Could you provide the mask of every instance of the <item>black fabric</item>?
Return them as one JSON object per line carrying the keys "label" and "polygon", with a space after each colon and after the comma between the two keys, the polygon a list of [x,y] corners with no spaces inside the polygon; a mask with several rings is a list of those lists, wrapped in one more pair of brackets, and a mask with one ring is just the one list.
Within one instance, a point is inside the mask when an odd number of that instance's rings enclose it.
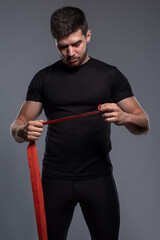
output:
{"label": "black fabric", "polygon": [[48,240],[65,240],[67,236],[68,231],[72,218],[74,211],[75,206],[79,203],[84,217],[88,226],[92,240],[118,240],[119,228],[120,217],[119,210],[119,202],[114,180],[112,175],[102,177],[84,180],[70,180],[56,179],[47,177],[43,177],[42,181],[43,187],[44,196],[47,222]]}
{"label": "black fabric", "polygon": [[[116,103],[125,98],[133,96],[133,94],[129,83],[125,76],[115,67],[104,63],[91,57],[90,60],[81,66],[74,69],[68,68],[61,60],[50,66],[38,72],[34,77],[29,86],[26,100],[42,102],[47,119],[50,120],[97,110],[98,105],[104,103]],[[45,152],[43,162],[43,168],[42,172],[44,176],[48,176],[60,178],[73,179],[89,178],[97,176],[101,176],[106,174],[110,174],[112,170],[112,166],[109,157],[109,153],[111,149],[110,132],[110,123],[105,123],[99,114],[97,115],[76,119],[74,119],[64,122],[49,125],[47,131]]]}

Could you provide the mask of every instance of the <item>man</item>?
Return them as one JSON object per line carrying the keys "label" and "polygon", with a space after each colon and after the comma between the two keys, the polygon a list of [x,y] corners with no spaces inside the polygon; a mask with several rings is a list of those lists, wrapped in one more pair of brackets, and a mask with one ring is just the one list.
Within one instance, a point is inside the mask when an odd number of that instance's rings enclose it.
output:
{"label": "man", "polygon": [[37,140],[40,136],[43,130],[43,120],[36,120],[44,108],[47,119],[50,120],[97,110],[98,105],[102,104],[100,108],[100,113],[95,115],[54,124],[49,125],[46,138],[46,147],[43,162],[42,177],[47,223],[48,236],[49,240],[55,239],[60,240],[66,239],[67,233],[76,204],[79,203],[93,240],[117,240],[119,229],[119,206],[116,188],[112,174],[112,167],[109,155],[111,149],[110,134],[110,124],[123,125],[133,134],[142,134],[148,131],[149,127],[149,121],[147,116],[133,95],[129,82],[123,74],[115,67],[107,64],[88,56],[87,51],[87,45],[92,37],[84,14],[80,9],[71,7],[65,7],[54,12],[51,18],[51,31],[56,45],[61,57],[61,60],[43,69],[36,74],[29,85],[26,100],[11,127],[11,131],[14,139],[18,142]]}

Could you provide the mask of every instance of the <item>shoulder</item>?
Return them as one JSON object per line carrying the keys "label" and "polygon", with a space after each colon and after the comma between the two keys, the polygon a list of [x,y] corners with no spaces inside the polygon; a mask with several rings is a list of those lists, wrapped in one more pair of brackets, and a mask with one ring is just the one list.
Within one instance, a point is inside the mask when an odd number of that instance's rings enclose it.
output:
{"label": "shoulder", "polygon": [[35,75],[44,75],[50,73],[59,69],[61,65],[61,61],[60,60],[54,63],[39,70]]}
{"label": "shoulder", "polygon": [[116,67],[110,64],[95,58],[93,58],[91,57],[92,60],[95,65],[110,69],[114,68]]}
{"label": "shoulder", "polygon": [[117,88],[119,89],[121,85],[125,86],[129,86],[129,83],[127,77],[115,66],[104,62],[96,59],[93,59],[95,64],[95,67],[96,65],[99,70],[100,68],[100,70],[105,77],[106,75],[106,80],[111,84],[113,88]]}
{"label": "shoulder", "polygon": [[93,66],[101,71],[107,71],[109,73],[115,75],[118,70],[116,66],[110,64],[94,58],[92,58],[93,64]]}
{"label": "shoulder", "polygon": [[121,79],[125,79],[126,78],[119,69],[115,66],[108,63],[106,63],[97,59],[94,59],[93,57],[93,62],[92,66],[99,75],[104,77],[104,79],[108,80],[106,81],[111,83],[111,85],[114,85],[117,81],[121,81]]}
{"label": "shoulder", "polygon": [[52,74],[57,73],[55,72],[60,71],[57,69],[60,69],[60,61],[58,61],[53,64],[45,67],[41,69],[37,72],[34,75],[31,81],[31,84],[37,84],[37,83],[42,86],[46,81],[46,80],[52,76]]}

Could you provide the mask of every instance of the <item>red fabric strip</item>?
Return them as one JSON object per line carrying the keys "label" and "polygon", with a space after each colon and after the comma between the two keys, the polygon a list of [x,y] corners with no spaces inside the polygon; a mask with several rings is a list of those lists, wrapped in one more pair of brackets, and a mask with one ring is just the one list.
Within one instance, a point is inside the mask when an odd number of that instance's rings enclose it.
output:
{"label": "red fabric strip", "polygon": [[[45,210],[43,192],[41,178],[38,158],[36,145],[34,141],[33,141],[31,142],[30,142],[27,149],[27,153],[29,166],[31,182],[33,195],[34,204],[36,219],[38,232],[39,240],[48,240],[47,233],[47,225],[46,221]],[[43,122],[43,125],[45,125],[59,122],[77,118],[94,115],[99,113],[100,105],[98,107],[98,111],[90,112],[71,116],[53,120],[49,121]]]}
{"label": "red fabric strip", "polygon": [[94,112],[89,112],[77,115],[75,115],[67,117],[57,119],[44,122],[43,121],[43,125],[49,125],[47,124],[57,123],[62,121],[71,120],[69,119],[74,119],[82,117],[94,115],[99,113],[99,111],[92,111]]}
{"label": "red fabric strip", "polygon": [[34,204],[36,219],[38,232],[39,240],[46,240],[48,239],[47,234],[47,228],[45,212],[44,200],[42,186],[40,172],[39,163],[38,158],[36,145],[34,141],[29,143],[27,150],[28,159],[30,174],[32,188]]}

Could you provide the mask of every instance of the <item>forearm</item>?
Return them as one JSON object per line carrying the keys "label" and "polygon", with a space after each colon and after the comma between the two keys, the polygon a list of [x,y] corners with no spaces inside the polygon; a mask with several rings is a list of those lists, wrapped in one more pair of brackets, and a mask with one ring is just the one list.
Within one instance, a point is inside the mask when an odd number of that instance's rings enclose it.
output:
{"label": "forearm", "polygon": [[145,133],[149,130],[149,121],[148,116],[144,113],[132,114],[128,114],[127,112],[124,122],[124,126],[132,133],[136,135],[139,135]]}

